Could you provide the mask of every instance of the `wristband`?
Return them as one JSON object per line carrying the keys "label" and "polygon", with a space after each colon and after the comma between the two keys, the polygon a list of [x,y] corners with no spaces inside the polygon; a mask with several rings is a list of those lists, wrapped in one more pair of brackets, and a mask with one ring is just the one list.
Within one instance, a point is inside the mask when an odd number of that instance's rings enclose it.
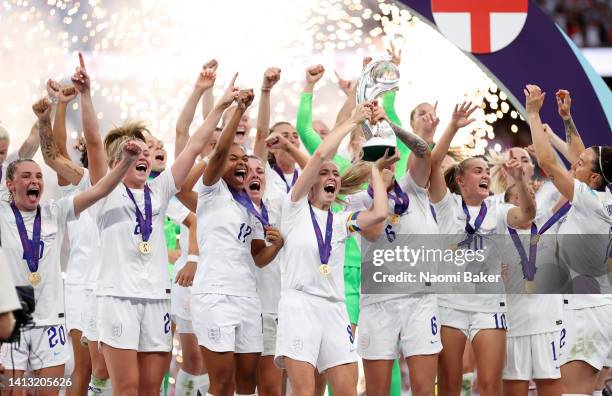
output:
{"label": "wristband", "polygon": [[191,254],[187,256],[187,262],[193,262],[198,263],[199,259],[199,257],[200,256]]}

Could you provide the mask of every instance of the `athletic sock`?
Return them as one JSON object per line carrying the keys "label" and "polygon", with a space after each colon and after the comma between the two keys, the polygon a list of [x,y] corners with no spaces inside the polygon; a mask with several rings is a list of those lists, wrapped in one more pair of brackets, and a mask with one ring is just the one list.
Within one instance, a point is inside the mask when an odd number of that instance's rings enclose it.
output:
{"label": "athletic sock", "polygon": [[198,377],[190,374],[181,369],[179,369],[176,379],[175,392],[175,396],[196,396],[197,392],[197,383]]}
{"label": "athletic sock", "polygon": [[594,391],[592,395],[593,396],[603,396],[603,391],[601,390],[597,390],[599,391]]}
{"label": "athletic sock", "polygon": [[461,396],[471,396],[472,392],[472,384],[476,375],[472,372],[470,373],[464,373],[462,377],[462,385]]}
{"label": "athletic sock", "polygon": [[88,386],[88,391],[87,396],[112,396],[112,385],[110,379],[101,379],[96,377],[92,375],[90,382]]}
{"label": "athletic sock", "polygon": [[208,374],[204,374],[197,377],[197,383],[198,389],[201,394],[207,394],[210,384],[209,376]]}

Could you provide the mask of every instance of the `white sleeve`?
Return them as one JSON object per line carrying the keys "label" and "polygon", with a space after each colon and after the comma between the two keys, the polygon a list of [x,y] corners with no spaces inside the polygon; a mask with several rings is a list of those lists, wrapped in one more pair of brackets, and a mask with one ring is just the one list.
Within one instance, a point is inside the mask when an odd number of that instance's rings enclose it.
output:
{"label": "white sleeve", "polygon": [[168,206],[166,213],[166,216],[170,218],[175,224],[180,225],[185,221],[190,212],[184,205],[182,205],[178,199],[174,197],[171,197]]}
{"label": "white sleeve", "polygon": [[597,193],[586,184],[575,179],[574,184],[573,199],[571,203],[574,210],[575,210],[586,216],[591,215],[602,210],[601,203],[597,197]]}
{"label": "white sleeve", "polygon": [[514,205],[506,203],[497,204],[497,209],[496,230],[496,234],[503,235],[507,233],[508,224],[507,219],[508,213],[511,208],[515,207]]}
{"label": "white sleeve", "polygon": [[290,231],[293,229],[296,222],[299,218],[303,211],[308,211],[307,195],[302,198],[296,202],[291,201],[291,194],[287,194],[283,199],[281,213],[281,219],[280,230],[283,237],[286,238]]}
{"label": "white sleeve", "polygon": [[91,182],[89,172],[86,168],[83,168],[84,172],[82,177],[78,184],[74,185],[60,186],[59,188],[61,193],[63,197],[67,197],[72,195],[78,192],[84,191],[91,187]]}
{"label": "white sleeve", "polygon": [[5,259],[0,249],[0,314],[13,311],[17,309],[21,308],[16,292],[15,287],[8,263]]}
{"label": "white sleeve", "polygon": [[50,202],[50,210],[52,211],[60,229],[65,229],[66,223],[74,220],[78,218],[75,214],[74,207],[74,195],[70,195],[72,196],[62,198],[56,201]]}
{"label": "white sleeve", "polygon": [[209,201],[219,194],[223,186],[223,179],[220,178],[217,182],[210,186],[205,185],[202,180],[198,184],[198,200],[205,202]]}
{"label": "white sleeve", "polygon": [[346,203],[346,211],[356,211],[367,210],[372,206],[373,200],[369,195],[367,191],[362,191],[355,194],[350,195],[345,198]]}
{"label": "white sleeve", "polygon": [[436,216],[440,230],[440,233],[445,234],[453,234],[457,232],[454,226],[455,217],[456,215],[455,210],[456,202],[455,204],[454,194],[450,192],[447,187],[444,197],[440,201],[436,203],[432,203],[436,212]]}
{"label": "white sleeve", "polygon": [[398,183],[401,189],[406,192],[411,196],[428,197],[428,190],[418,185],[414,180],[410,174],[410,172],[406,172],[406,174],[399,179]]}
{"label": "white sleeve", "polygon": [[169,200],[179,191],[176,187],[173,175],[170,169],[162,172],[159,176],[152,181],[149,185],[151,189],[159,194],[160,203],[165,204],[169,202]]}

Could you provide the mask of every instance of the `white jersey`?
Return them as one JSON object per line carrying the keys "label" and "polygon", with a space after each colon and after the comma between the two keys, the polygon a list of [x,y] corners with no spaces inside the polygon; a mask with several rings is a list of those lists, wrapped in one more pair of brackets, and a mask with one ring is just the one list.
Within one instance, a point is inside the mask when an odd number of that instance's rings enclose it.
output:
{"label": "white jersey", "polygon": [[[256,267],[254,269],[256,277],[257,289],[261,302],[263,313],[273,314],[277,314],[278,310],[278,303],[280,299],[281,287],[281,279],[279,262],[281,254],[279,253],[271,262],[262,268]],[[264,198],[264,203],[268,212],[268,216],[270,224],[278,227],[280,222],[280,215],[282,198],[272,199]],[[261,209],[256,207],[258,211]]]}
{"label": "white jersey", "polygon": [[18,151],[10,153],[2,164],[0,164],[0,201],[9,202],[9,193],[8,189],[6,185],[6,177],[8,165],[19,158]]}
{"label": "white jersey", "polygon": [[[40,205],[41,213],[41,232],[39,249],[42,253],[37,271],[40,275],[42,281],[34,289],[36,307],[33,315],[36,326],[46,326],[64,323],[64,301],[60,262],[60,251],[66,228],[67,222],[75,219],[73,198],[70,197]],[[31,272],[27,263],[23,258],[23,249],[13,212],[10,205],[5,202],[0,202],[0,236],[4,252],[7,258],[15,286],[29,285],[28,278]],[[21,212],[28,238],[32,238],[34,220],[37,212]]]}
{"label": "white jersey", "polygon": [[[301,171],[297,164],[295,166],[295,170],[297,173],[292,172],[289,174],[284,174],[285,181],[266,161],[265,165],[266,187],[265,195],[271,198],[276,198],[286,196],[288,191],[288,187],[291,188],[294,177],[294,173],[299,176],[300,171]],[[297,175],[296,178],[297,181]]]}
{"label": "white jersey", "polygon": [[[67,263],[65,285],[84,286],[86,289],[93,290],[100,266],[101,259],[100,248],[100,240],[98,230],[96,226],[94,208],[92,206],[80,214],[79,218],[68,223],[67,228],[67,232],[69,243],[69,257]],[[88,170],[84,168],[84,173],[78,185],[74,186],[72,185],[60,187],[63,196],[67,197],[72,196],[87,189],[91,186],[90,176]]]}
{"label": "white jersey", "polygon": [[192,289],[192,294],[205,294],[210,293],[249,297],[257,297],[256,283],[251,252],[251,240],[256,239],[264,239],[261,223],[238,202],[234,199],[225,181],[221,179],[212,185],[207,187],[202,182],[199,186],[197,212],[197,223],[198,245],[201,249],[199,262]]}
{"label": "white jersey", "polygon": [[[438,297],[439,305],[445,307],[472,312],[496,312],[505,311],[505,294],[466,294],[458,295],[440,294]],[[462,196],[452,193],[447,189],[446,194],[440,202],[434,203],[439,229],[441,234],[465,234],[466,216],[462,207]],[[499,206],[499,202],[494,196],[488,198],[484,201],[487,207],[487,213],[482,223],[477,232],[478,235],[491,235],[495,233],[498,227],[497,220],[498,219],[497,212]],[[468,206],[468,210],[470,215],[471,225],[473,226],[481,207]],[[501,273],[501,262],[499,272],[493,274]]]}
{"label": "white jersey", "polygon": [[[109,296],[154,299],[166,299],[170,297],[170,287],[167,264],[168,260],[164,229],[164,222],[169,201],[177,191],[172,173],[169,169],[147,184],[151,191],[152,216],[152,233],[148,239],[152,249],[149,254],[142,254],[138,248],[143,239],[137,223],[134,204],[127,194],[126,187],[121,183],[105,198],[96,204],[97,223],[102,243],[102,264],[97,281],[96,292],[97,296]],[[143,216],[145,215],[144,190],[130,189]]]}
{"label": "white jersey", "polygon": [[[593,190],[586,184],[575,179],[572,205],[565,218],[558,230],[559,257],[562,264],[569,268],[572,275],[576,275],[571,266],[577,263],[590,263],[604,267],[607,260],[607,249],[610,249],[610,234],[612,230],[612,196],[609,190],[602,192]],[[600,286],[601,295],[590,294],[574,295],[565,295],[563,299],[568,300],[568,309],[578,309],[612,304],[612,292],[610,282],[607,275],[603,275],[596,278]],[[581,249],[576,249],[576,246],[581,246]]]}
{"label": "white jersey", "polygon": [[[392,232],[396,234],[411,235],[438,234],[439,230],[430,208],[430,202],[427,189],[418,186],[410,174],[408,171],[398,182],[399,187],[409,196],[409,205],[407,210],[401,215],[399,224],[394,225],[385,219],[385,234],[388,235]],[[370,209],[373,204],[373,198],[369,195],[368,191],[362,191],[346,198],[348,211],[361,211]],[[360,298],[360,306],[364,306],[405,296],[405,294],[362,294]],[[395,201],[389,197],[388,202],[388,215],[394,215]],[[357,235],[356,239],[361,246],[361,238]],[[436,268],[431,268],[431,272],[435,272]],[[393,190],[388,193],[395,194]]]}
{"label": "white jersey", "polygon": [[[563,318],[563,300],[561,295],[549,294],[507,294],[507,320],[509,336],[525,336],[557,331],[561,329]],[[524,283],[520,255],[509,238],[505,242],[503,258],[505,262],[509,267],[509,280],[510,288],[515,283],[522,289],[514,291],[518,293],[523,289]],[[555,264],[556,254],[556,239],[549,229],[545,234],[551,236],[539,239],[536,255],[536,268],[541,268],[547,264]],[[507,220],[507,212],[514,206],[509,204],[501,204],[498,213],[498,235],[509,235]],[[552,215],[551,206],[546,210],[541,210],[534,221],[539,231]],[[528,258],[531,229],[516,229],[519,235]]]}
{"label": "white jersey", "polygon": [[[285,195],[282,205],[280,230],[284,240],[284,246],[281,252],[281,296],[288,290],[296,290],[314,296],[320,297],[333,302],[341,302],[345,300],[344,285],[344,268],[345,246],[346,239],[351,236],[348,227],[348,218],[351,213],[343,212],[333,214],[333,230],[331,244],[331,252],[328,263],[332,273],[324,276],[319,269],[321,262],[318,245],[312,220],[307,195],[296,202],[291,202],[291,195]],[[312,207],[323,238],[325,238],[325,234],[328,212]]]}

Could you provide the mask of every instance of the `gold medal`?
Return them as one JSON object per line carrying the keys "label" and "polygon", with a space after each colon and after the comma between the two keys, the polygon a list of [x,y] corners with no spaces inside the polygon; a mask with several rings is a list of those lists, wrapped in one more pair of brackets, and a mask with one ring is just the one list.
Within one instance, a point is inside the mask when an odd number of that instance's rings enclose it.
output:
{"label": "gold medal", "polygon": [[151,251],[151,244],[147,241],[142,241],[141,243],[140,241],[138,248],[141,253],[141,254],[148,255]]}
{"label": "gold medal", "polygon": [[449,250],[453,250],[453,251],[458,249],[458,244],[450,244],[448,247]]}
{"label": "gold medal", "polygon": [[331,272],[331,267],[327,264],[321,264],[319,268],[319,272],[323,275],[329,275]]}
{"label": "gold medal", "polygon": [[535,283],[532,281],[526,281],[525,284],[525,292],[528,294],[533,294],[536,290]]}
{"label": "gold medal", "polygon": [[400,223],[401,216],[398,214],[395,214],[388,216],[388,220],[390,224],[396,225]]}
{"label": "gold medal", "polygon": [[541,235],[540,234],[536,234],[531,238],[530,243],[532,245],[537,245],[540,239]]}
{"label": "gold medal", "polygon": [[31,285],[35,287],[39,285],[41,282],[42,278],[39,272],[31,272],[28,276],[28,281]]}

